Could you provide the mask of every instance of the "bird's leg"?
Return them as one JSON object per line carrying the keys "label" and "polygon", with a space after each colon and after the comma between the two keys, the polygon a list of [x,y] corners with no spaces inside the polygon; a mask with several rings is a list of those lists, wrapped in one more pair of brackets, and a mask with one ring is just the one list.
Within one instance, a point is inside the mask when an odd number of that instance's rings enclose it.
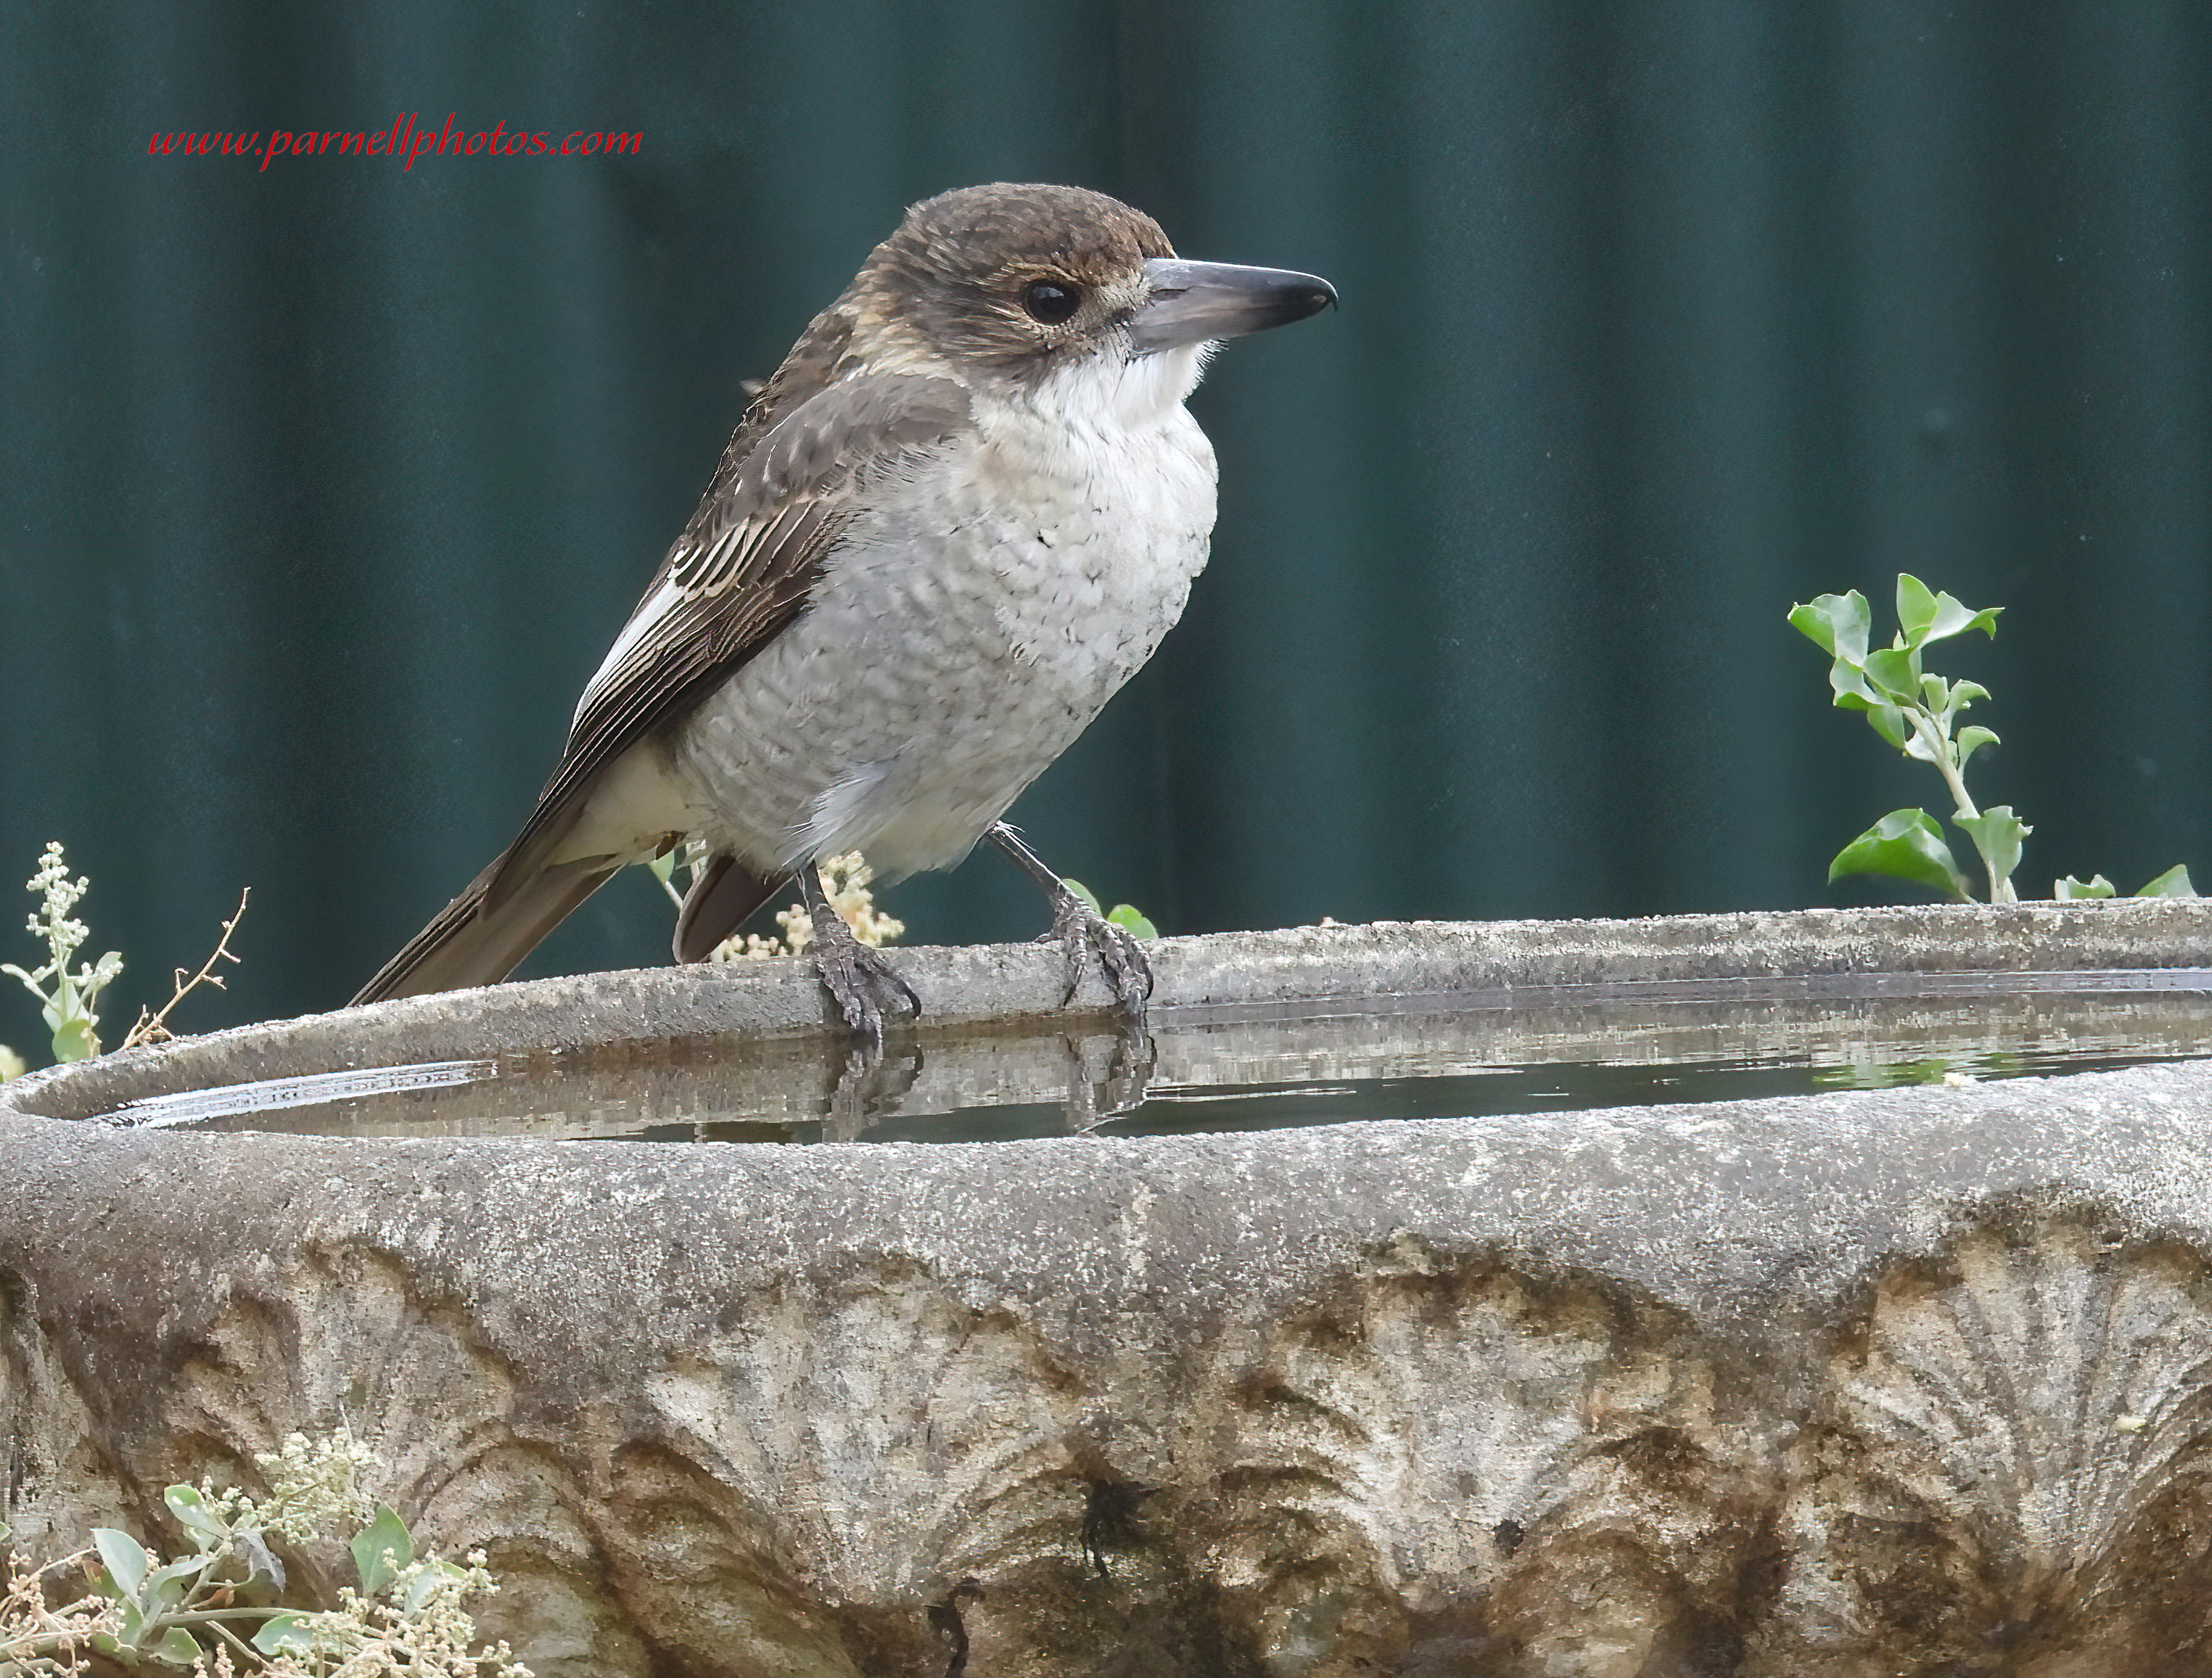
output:
{"label": "bird's leg", "polygon": [[988,836],[1047,892],[1054,909],[1053,933],[1062,946],[1066,964],[1066,985],[1061,1006],[1072,1000],[1080,982],[1087,954],[1095,954],[1103,974],[1126,1017],[1140,1025],[1154,982],[1151,969],[1138,941],[1127,931],[1109,921],[1075,896],[1011,827],[1002,822],[994,824]]}
{"label": "bird's leg", "polygon": [[813,933],[809,947],[822,981],[847,1029],[866,1038],[871,1052],[879,1055],[883,1043],[885,1006],[902,1006],[914,1017],[922,1012],[919,998],[879,952],[862,944],[829,902],[817,868],[810,863],[796,870],[803,901],[808,909]]}

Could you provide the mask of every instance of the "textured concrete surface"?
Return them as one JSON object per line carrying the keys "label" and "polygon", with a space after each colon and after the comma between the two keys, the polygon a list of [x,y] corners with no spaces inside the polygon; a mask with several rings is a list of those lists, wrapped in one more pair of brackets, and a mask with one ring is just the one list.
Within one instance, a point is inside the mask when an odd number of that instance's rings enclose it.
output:
{"label": "textured concrete surface", "polygon": [[[1315,1004],[1426,996],[1516,1000],[1551,987],[1700,981],[1741,976],[2050,971],[2212,966],[2212,899],[1805,911],[1558,922],[1389,922],[1164,939],[1152,946],[1158,982],[1153,1001],[1163,1019],[1212,1018],[1216,1012],[1310,1012]],[[305,1071],[650,1042],[741,1031],[772,1039],[819,1036],[827,1022],[821,991],[803,962],[787,961],[581,976],[436,995],[250,1027],[171,1045],[154,1055],[117,1054],[14,1097],[20,1105],[58,1117],[88,1116],[148,1095]],[[923,1041],[988,1025],[1061,1026],[1073,1018],[1059,1007],[1064,973],[1055,947],[1037,944],[894,951],[894,961],[926,1002]],[[1076,998],[1075,1015],[1095,1027],[1108,996],[1094,973]]]}
{"label": "textured concrete surface", "polygon": [[[796,1032],[815,1011],[802,976],[789,970],[550,982],[250,1030],[0,1091],[0,1421],[8,1430],[5,1517],[34,1550],[118,1519],[151,1531],[168,1480],[247,1473],[251,1453],[345,1415],[393,1464],[388,1493],[434,1545],[486,1547],[508,1585],[485,1618],[541,1674],[942,1675],[1179,1675],[2212,1674],[2212,1062],[1948,1089],[1162,1140],[811,1148],[207,1134],[60,1121],[184,1085],[731,1024]],[[1162,955],[1164,1003],[1278,1009],[1348,996],[1759,972],[2211,964],[2212,916],[2152,905],[1569,926],[1330,929],[1172,944]],[[988,1012],[1044,1012],[1049,951],[912,951],[906,969],[947,1026]]]}

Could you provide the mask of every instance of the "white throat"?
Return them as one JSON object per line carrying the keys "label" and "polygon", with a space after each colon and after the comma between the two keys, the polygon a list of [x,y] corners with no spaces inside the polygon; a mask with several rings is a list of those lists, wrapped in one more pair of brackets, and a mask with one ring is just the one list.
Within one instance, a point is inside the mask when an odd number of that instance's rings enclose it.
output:
{"label": "white throat", "polygon": [[1055,423],[1086,429],[1109,424],[1127,431],[1151,430],[1170,421],[1200,380],[1205,362],[1216,345],[1207,342],[1131,358],[1117,345],[1059,368],[1037,384],[1032,401],[1037,412]]}

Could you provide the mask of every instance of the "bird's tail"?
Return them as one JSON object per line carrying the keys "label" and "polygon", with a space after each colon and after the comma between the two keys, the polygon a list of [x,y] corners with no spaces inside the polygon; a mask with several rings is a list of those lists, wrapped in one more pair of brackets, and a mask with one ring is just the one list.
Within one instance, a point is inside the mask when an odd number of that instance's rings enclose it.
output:
{"label": "bird's tail", "polygon": [[355,1005],[499,982],[544,938],[618,869],[602,858],[543,868],[519,883],[504,882],[499,876],[508,858],[505,854],[485,870],[373,976],[353,1000]]}
{"label": "bird's tail", "polygon": [[[516,884],[502,877],[515,853],[497,859],[377,972],[353,1000],[355,1005],[499,982],[563,920],[618,871],[619,862],[598,857],[544,867]],[[678,916],[673,950],[680,963],[701,962],[775,891],[783,877],[761,878],[722,854],[713,857],[695,878]]]}
{"label": "bird's tail", "polygon": [[720,942],[735,933],[741,923],[771,897],[787,876],[761,876],[737,863],[731,854],[717,852],[696,871],[679,910],[673,941],[673,951],[678,963],[690,964],[705,960]]}

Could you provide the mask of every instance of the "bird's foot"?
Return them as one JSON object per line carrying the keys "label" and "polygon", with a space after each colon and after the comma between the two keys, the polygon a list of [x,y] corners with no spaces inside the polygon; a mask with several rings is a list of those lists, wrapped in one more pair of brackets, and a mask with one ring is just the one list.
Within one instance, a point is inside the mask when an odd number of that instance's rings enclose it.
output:
{"label": "bird's foot", "polygon": [[1054,911],[1052,931],[1045,936],[1060,942],[1066,962],[1066,982],[1060,1004],[1064,1007],[1073,1000],[1089,959],[1094,956],[1123,1016],[1132,1028],[1141,1028],[1154,981],[1149,964],[1135,938],[1078,897],[1010,826],[1000,821],[989,829],[988,836],[1048,895]]}
{"label": "bird's foot", "polygon": [[1061,1006],[1073,1000],[1089,960],[1093,957],[1120,1009],[1133,1023],[1141,1024],[1154,982],[1152,970],[1138,940],[1124,928],[1107,920],[1061,885],[1054,893],[1054,922],[1048,938],[1056,939],[1062,949],[1067,974]]}
{"label": "bird's foot", "polygon": [[821,982],[847,1029],[866,1039],[872,1057],[881,1055],[886,1012],[896,1013],[902,1006],[910,1018],[922,1012],[919,998],[878,951],[861,944],[844,920],[828,902],[815,869],[807,866],[798,872],[803,897],[809,912],[813,935],[809,945]]}

